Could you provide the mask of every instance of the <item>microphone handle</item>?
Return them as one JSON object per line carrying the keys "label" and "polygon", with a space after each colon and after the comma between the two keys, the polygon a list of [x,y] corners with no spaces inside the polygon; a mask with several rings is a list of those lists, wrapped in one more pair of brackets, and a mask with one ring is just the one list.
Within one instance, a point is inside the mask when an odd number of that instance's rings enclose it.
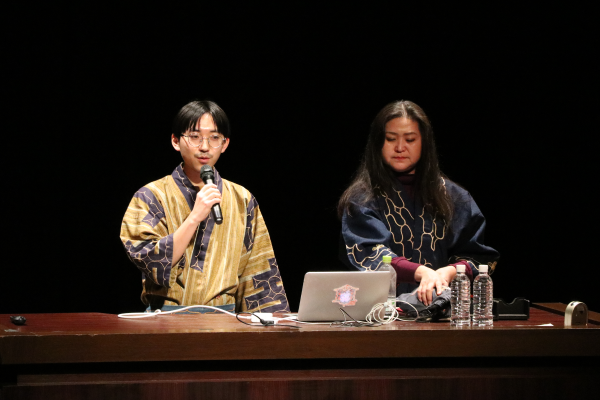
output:
{"label": "microphone handle", "polygon": [[[214,204],[211,209],[211,213],[213,218],[217,225],[218,224],[222,224],[223,220],[223,215],[222,217],[221,209],[219,204]],[[214,183],[212,179],[207,179],[205,184],[209,184]]]}

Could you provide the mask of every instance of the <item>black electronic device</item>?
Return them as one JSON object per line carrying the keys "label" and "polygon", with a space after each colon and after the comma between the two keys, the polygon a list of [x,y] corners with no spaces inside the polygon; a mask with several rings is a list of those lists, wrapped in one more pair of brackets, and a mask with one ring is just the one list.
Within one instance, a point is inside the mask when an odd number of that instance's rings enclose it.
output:
{"label": "black electronic device", "polygon": [[493,307],[492,311],[494,320],[528,320],[529,317],[530,301],[524,298],[518,297],[508,304],[501,299],[493,299]]}
{"label": "black electronic device", "polygon": [[13,324],[18,325],[24,325],[26,322],[26,318],[22,316],[10,316],[10,319]]}
{"label": "black electronic device", "polygon": [[421,311],[416,319],[416,322],[435,322],[447,317],[450,312],[450,307],[451,305],[450,298],[446,296],[438,296],[430,305],[425,308],[425,310]]}
{"label": "black electronic device", "polygon": [[429,306],[425,306],[418,298],[416,291],[409,293],[404,293],[397,297],[396,304],[403,311],[399,314],[403,317],[416,318],[415,322],[435,322],[441,319],[444,319],[450,316],[450,299],[451,291],[447,286],[438,297],[436,291],[433,291],[432,296],[432,302]]}

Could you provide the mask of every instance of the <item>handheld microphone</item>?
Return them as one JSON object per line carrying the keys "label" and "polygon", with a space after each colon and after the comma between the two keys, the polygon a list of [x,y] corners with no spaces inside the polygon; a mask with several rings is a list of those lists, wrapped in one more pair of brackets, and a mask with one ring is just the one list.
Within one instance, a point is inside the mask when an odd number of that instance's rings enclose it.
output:
{"label": "handheld microphone", "polygon": [[[201,167],[200,174],[201,178],[205,184],[209,184],[214,183],[214,171],[210,165],[204,165]],[[223,221],[223,217],[221,211],[220,205],[217,203],[212,206],[211,212],[213,218],[217,224],[221,224]]]}

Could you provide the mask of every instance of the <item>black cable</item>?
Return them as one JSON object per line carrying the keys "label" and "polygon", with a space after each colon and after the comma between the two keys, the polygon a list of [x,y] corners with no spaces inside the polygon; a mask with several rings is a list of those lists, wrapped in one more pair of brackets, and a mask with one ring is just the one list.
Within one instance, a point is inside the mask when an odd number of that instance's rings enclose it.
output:
{"label": "black cable", "polygon": [[420,315],[416,318],[415,322],[436,322],[443,318],[446,314],[446,310],[450,307],[450,300],[444,297],[438,296],[425,310],[421,311]]}
{"label": "black cable", "polygon": [[245,314],[252,315],[254,314],[243,312],[239,312],[241,313],[236,313],[236,319],[240,322],[247,325],[252,326],[262,326],[257,324],[248,323],[240,319],[239,316],[240,315]]}
{"label": "black cable", "polygon": [[[330,326],[339,327],[374,327],[381,326],[381,323],[366,323],[355,320],[351,315],[341,308],[339,308],[344,316],[344,321],[336,321],[331,323]],[[346,316],[350,318],[353,321],[347,321]]]}

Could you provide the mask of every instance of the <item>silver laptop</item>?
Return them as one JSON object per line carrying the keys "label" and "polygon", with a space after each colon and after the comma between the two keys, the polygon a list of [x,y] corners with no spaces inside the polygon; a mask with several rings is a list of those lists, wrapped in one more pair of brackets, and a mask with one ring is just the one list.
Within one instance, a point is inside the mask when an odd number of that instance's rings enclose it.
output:
{"label": "silver laptop", "polygon": [[372,271],[366,272],[354,271],[352,272],[309,272],[305,274],[297,319],[301,321],[344,321],[344,316],[340,309],[345,311],[356,320],[364,320],[375,304],[386,302],[390,283],[390,271]]}

